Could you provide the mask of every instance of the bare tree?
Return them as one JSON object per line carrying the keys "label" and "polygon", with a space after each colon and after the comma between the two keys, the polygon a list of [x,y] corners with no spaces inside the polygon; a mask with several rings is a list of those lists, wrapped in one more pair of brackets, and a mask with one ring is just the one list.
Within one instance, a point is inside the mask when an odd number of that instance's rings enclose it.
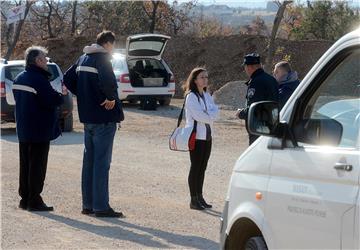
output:
{"label": "bare tree", "polygon": [[76,21],[77,23],[76,15],[77,5],[78,1],[76,0],[73,3],[72,7],[72,11],[71,26],[71,33],[70,31],[71,36],[74,36],[76,28]]}
{"label": "bare tree", "polygon": [[169,9],[165,16],[167,20],[167,24],[169,27],[169,33],[176,35],[187,27],[191,21],[189,17],[189,13],[191,10],[196,4],[196,0],[192,0],[192,1],[186,3],[181,7],[178,6],[178,2],[176,1],[173,2],[172,6],[169,6]]}
{"label": "bare tree", "polygon": [[266,59],[265,68],[267,71],[271,70],[272,64],[273,59],[275,51],[275,41],[277,33],[287,5],[292,3],[294,1],[282,1],[284,2],[279,1],[275,1],[275,2],[278,6],[279,7],[275,18],[274,21],[272,30],[269,42],[268,50],[268,54]]}
{"label": "bare tree", "polygon": [[[5,34],[6,38],[7,50],[4,58],[7,60],[9,59],[13,52],[19,38],[21,30],[29,11],[31,6],[34,2],[30,0],[25,1],[25,8],[24,19],[22,19],[16,23],[12,23],[7,26]],[[6,22],[7,18],[6,16],[3,12],[3,8],[1,12],[2,16],[5,20]],[[16,2],[16,6],[20,6],[22,3],[21,1],[17,3]]]}
{"label": "bare tree", "polygon": [[159,1],[151,0],[151,6],[148,5],[148,2],[144,1],[143,4],[143,9],[146,14],[149,18],[150,23],[149,28],[149,32],[153,34],[156,26],[157,16],[157,10],[161,1]]}
{"label": "bare tree", "polygon": [[52,38],[59,37],[60,33],[64,33],[69,32],[69,28],[65,28],[70,26],[70,21],[68,17],[72,7],[72,5],[70,2],[66,2],[50,0],[45,0],[33,7],[32,9],[33,19],[31,20],[41,33],[43,32],[47,33],[47,37]]}

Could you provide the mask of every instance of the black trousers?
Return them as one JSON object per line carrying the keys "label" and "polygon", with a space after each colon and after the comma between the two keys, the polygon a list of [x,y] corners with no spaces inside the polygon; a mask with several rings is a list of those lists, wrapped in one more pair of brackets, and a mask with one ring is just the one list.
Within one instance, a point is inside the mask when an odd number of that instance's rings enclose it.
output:
{"label": "black trousers", "polygon": [[40,195],[43,189],[46,174],[48,157],[50,142],[33,143],[23,142],[19,142],[20,162],[20,166],[19,189],[19,194],[22,198],[21,203],[26,206],[34,206],[41,205],[43,201]]}
{"label": "black trousers", "polygon": [[190,195],[193,197],[198,195],[202,195],[203,184],[208,161],[210,156],[211,151],[212,141],[196,140],[195,145],[195,150],[190,151],[190,155],[191,165],[189,174],[188,178],[188,182],[190,191]]}

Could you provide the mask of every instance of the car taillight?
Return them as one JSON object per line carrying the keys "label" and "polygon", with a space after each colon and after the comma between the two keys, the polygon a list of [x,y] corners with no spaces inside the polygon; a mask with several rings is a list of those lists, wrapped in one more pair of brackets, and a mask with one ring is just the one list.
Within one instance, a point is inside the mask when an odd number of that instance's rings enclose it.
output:
{"label": "car taillight", "polygon": [[6,95],[6,91],[5,82],[1,82],[0,85],[0,95],[1,97],[5,97]]}
{"label": "car taillight", "polygon": [[130,81],[129,74],[121,74],[119,78],[121,84],[122,83],[130,83]]}
{"label": "car taillight", "polygon": [[170,80],[170,82],[175,82],[175,80],[174,75],[171,75]]}

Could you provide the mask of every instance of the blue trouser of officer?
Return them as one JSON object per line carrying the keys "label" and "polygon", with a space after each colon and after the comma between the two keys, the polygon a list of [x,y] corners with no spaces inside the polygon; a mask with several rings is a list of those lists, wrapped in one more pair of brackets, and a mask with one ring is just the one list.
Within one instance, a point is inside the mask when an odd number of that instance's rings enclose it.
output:
{"label": "blue trouser of officer", "polygon": [[116,122],[108,122],[110,123],[94,124],[84,123],[84,140],[85,146],[83,159],[82,178],[82,195],[83,209],[89,209],[95,212],[108,210],[110,208],[109,201],[109,190],[108,186],[109,178],[109,173],[112,155],[113,142],[116,130]]}

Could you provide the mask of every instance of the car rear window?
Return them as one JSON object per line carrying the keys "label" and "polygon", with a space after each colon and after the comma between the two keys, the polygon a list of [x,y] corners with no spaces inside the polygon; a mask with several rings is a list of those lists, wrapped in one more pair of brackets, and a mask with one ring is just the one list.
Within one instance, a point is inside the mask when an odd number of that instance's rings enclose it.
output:
{"label": "car rear window", "polygon": [[9,66],[5,67],[5,78],[9,80],[14,81],[14,80],[18,74],[22,72],[23,70],[24,72],[24,66],[22,65],[15,65],[13,66]]}
{"label": "car rear window", "polygon": [[52,81],[58,77],[59,77],[59,73],[57,68],[56,65],[52,64],[51,64],[49,65],[48,66],[48,70],[51,74],[51,76],[49,80]]}
{"label": "car rear window", "polygon": [[139,40],[141,41],[134,41],[129,44],[129,55],[133,55],[136,56],[144,54],[144,55],[153,56],[158,55],[161,51],[164,45],[164,42],[162,41],[145,41]]}

